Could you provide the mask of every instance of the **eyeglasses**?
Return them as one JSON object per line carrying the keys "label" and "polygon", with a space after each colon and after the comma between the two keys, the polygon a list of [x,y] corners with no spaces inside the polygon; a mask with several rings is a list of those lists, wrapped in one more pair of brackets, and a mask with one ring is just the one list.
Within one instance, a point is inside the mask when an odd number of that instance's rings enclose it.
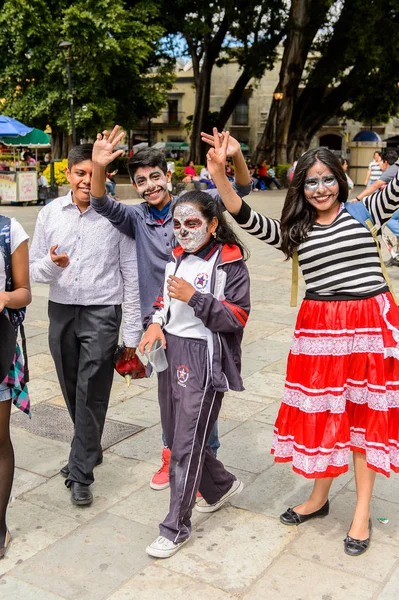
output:
{"label": "eyeglasses", "polygon": [[335,176],[331,175],[329,175],[319,178],[310,178],[306,179],[304,185],[304,189],[308,191],[317,191],[320,186],[329,188],[336,184],[337,184],[337,180]]}

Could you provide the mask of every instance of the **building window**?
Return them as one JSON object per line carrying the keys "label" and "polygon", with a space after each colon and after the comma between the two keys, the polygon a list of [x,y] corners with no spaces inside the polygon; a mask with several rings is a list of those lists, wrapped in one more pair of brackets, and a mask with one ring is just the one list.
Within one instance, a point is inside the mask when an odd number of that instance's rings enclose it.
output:
{"label": "building window", "polygon": [[168,123],[178,123],[179,121],[178,105],[178,101],[177,99],[175,100],[168,100]]}
{"label": "building window", "polygon": [[232,122],[233,126],[248,126],[248,119],[249,115],[248,110],[248,97],[243,96],[237,105],[234,111],[233,116]]}

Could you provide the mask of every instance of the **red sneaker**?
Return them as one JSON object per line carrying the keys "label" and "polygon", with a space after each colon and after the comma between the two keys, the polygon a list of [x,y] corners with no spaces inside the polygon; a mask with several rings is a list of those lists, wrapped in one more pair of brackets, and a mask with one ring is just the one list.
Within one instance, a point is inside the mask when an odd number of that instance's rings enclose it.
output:
{"label": "red sneaker", "polygon": [[156,472],[152,478],[150,483],[150,487],[155,490],[160,490],[165,489],[169,487],[169,466],[171,454],[171,449],[164,447],[162,451],[162,465],[160,469]]}

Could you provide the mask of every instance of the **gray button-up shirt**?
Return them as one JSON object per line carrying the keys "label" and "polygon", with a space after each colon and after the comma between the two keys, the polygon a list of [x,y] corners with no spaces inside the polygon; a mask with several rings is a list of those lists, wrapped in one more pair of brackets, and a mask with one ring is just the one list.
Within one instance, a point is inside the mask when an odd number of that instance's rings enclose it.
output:
{"label": "gray button-up shirt", "polygon": [[[124,303],[123,340],[128,347],[137,347],[142,331],[137,269],[136,246],[134,240],[121,233],[99,215],[90,206],[82,213],[69,195],[58,198],[42,209],[38,215],[30,253],[30,274],[33,281],[50,285],[49,299],[60,304],[77,305],[119,305]],[[50,247],[58,243],[57,253],[67,252],[71,263],[65,268],[58,267],[50,258]]]}

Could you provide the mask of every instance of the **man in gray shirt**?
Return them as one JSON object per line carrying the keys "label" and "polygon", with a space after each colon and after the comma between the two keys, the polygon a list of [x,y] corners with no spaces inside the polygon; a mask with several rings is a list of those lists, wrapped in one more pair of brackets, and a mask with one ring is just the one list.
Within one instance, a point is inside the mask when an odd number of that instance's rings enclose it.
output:
{"label": "man in gray shirt", "polygon": [[72,149],[68,157],[67,175],[72,191],[66,196],[58,198],[41,210],[38,216],[30,254],[30,275],[35,282],[49,284],[49,343],[63,395],[74,426],[74,434],[68,463],[60,472],[67,477],[66,484],[71,490],[71,500],[76,505],[88,505],[93,501],[89,486],[94,481],[93,466],[102,462],[101,440],[113,377],[113,356],[117,345],[122,311],[121,306],[124,302],[124,318],[123,337],[126,347],[125,358],[132,356],[140,339],[142,329],[135,244],[134,240],[122,234],[90,207],[90,188],[93,168],[91,144],[83,144]]}
{"label": "man in gray shirt", "polygon": [[366,197],[370,195],[391,181],[396,175],[398,168],[399,167],[395,164],[398,158],[398,152],[394,149],[390,148],[381,152],[381,167],[382,173],[378,179],[370,185],[362,192],[356,197],[357,200],[361,200]]}

